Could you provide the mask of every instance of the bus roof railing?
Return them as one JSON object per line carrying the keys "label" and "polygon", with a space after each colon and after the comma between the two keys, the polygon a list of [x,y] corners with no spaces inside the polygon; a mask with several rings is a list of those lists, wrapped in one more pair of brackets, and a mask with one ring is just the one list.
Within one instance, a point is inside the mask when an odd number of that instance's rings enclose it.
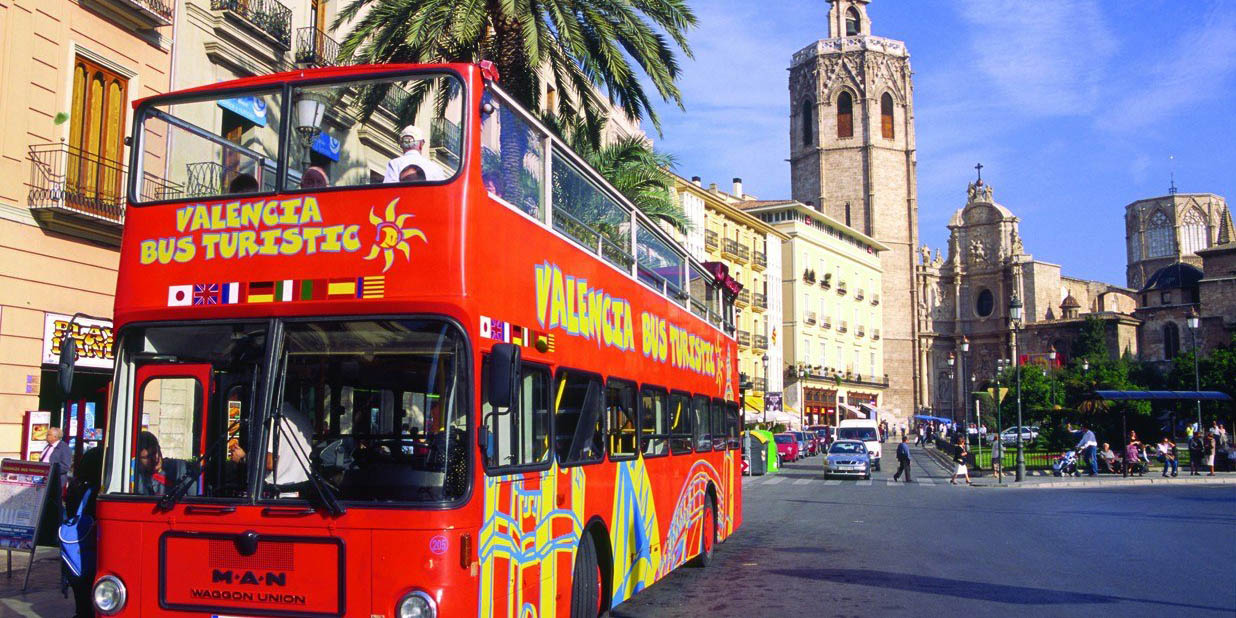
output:
{"label": "bus roof railing", "polygon": [[1182,400],[1193,401],[1197,400],[1218,401],[1232,401],[1232,397],[1220,391],[1189,391],[1143,390],[1095,390],[1095,395],[1102,399],[1118,401],[1137,400]]}

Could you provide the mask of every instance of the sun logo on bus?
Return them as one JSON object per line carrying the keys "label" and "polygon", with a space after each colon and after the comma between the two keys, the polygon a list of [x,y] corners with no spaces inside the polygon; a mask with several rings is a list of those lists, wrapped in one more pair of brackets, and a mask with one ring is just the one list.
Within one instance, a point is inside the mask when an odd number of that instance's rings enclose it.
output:
{"label": "sun logo on bus", "polygon": [[403,228],[405,222],[414,216],[410,214],[396,214],[395,209],[400,198],[394,198],[386,208],[384,217],[377,216],[372,207],[369,216],[370,222],[375,225],[375,240],[364,260],[374,260],[382,253],[384,261],[383,273],[389,270],[393,264],[396,249],[403,253],[406,259],[410,262],[410,245],[408,240],[417,237],[427,242],[425,234],[419,228]]}

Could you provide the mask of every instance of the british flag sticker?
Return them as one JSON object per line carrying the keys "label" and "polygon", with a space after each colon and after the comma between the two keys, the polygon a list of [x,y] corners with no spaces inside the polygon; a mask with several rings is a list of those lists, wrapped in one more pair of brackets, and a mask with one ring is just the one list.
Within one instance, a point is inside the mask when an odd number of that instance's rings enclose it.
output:
{"label": "british flag sticker", "polygon": [[511,324],[485,316],[481,316],[480,321],[480,334],[482,338],[508,343],[511,341]]}

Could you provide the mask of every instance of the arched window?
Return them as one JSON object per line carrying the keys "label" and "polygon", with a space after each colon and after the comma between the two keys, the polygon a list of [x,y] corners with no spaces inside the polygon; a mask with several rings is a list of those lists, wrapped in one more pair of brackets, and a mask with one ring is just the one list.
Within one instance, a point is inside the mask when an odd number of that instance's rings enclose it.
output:
{"label": "arched window", "polygon": [[847,92],[843,92],[838,96],[837,109],[837,136],[840,138],[846,138],[853,137],[853,100],[851,95]]}
{"label": "arched window", "polygon": [[858,12],[852,7],[846,11],[846,36],[855,36],[860,34],[860,18]]}
{"label": "arched window", "polygon": [[1145,233],[1147,249],[1145,254],[1148,259],[1173,255],[1175,251],[1174,235],[1171,223],[1167,216],[1161,211],[1156,211],[1151,217]]}
{"label": "arched window", "polygon": [[802,146],[809,146],[813,144],[813,120],[814,116],[813,111],[813,104],[811,100],[805,100],[802,105],[801,115],[802,133]]}
{"label": "arched window", "polygon": [[1171,360],[1176,357],[1179,352],[1180,344],[1178,326],[1174,323],[1170,322],[1163,326],[1163,338],[1164,360]]}
{"label": "arched window", "polygon": [[1208,247],[1208,231],[1205,219],[1197,209],[1191,208],[1186,214],[1182,221],[1180,237],[1181,243],[1181,252],[1186,254],[1193,253]]}
{"label": "arched window", "polygon": [[893,139],[895,135],[894,130],[894,122],[893,101],[890,93],[884,93],[881,99],[881,129],[883,138],[888,139]]}

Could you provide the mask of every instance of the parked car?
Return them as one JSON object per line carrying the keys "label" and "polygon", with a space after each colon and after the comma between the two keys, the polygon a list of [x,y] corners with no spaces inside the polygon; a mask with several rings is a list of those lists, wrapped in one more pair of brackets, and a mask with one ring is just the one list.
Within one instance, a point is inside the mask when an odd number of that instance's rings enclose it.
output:
{"label": "parked car", "polygon": [[859,440],[865,442],[872,467],[876,470],[881,470],[881,444],[878,437],[878,428],[875,420],[865,419],[847,419],[840,422],[837,434],[837,440]]}
{"label": "parked car", "polygon": [[816,455],[818,452],[818,443],[813,440],[811,434],[803,431],[792,432],[800,442],[800,451],[804,457],[810,457]]}
{"label": "parked car", "polygon": [[825,477],[830,478],[834,476],[853,476],[867,479],[871,479],[871,462],[865,442],[858,440],[839,439],[829,447],[824,466]]}
{"label": "parked car", "polygon": [[780,433],[774,435],[774,440],[777,446],[778,455],[781,461],[786,462],[793,462],[798,460],[800,456],[799,442],[794,434],[788,433]]}
{"label": "parked car", "polygon": [[[1029,444],[1034,442],[1039,437],[1039,428],[1035,426],[1025,426],[1021,428],[1021,439],[1024,444]],[[1010,427],[1001,432],[1000,436],[1001,442],[1005,445],[1015,445],[1017,441],[1018,427]]]}

